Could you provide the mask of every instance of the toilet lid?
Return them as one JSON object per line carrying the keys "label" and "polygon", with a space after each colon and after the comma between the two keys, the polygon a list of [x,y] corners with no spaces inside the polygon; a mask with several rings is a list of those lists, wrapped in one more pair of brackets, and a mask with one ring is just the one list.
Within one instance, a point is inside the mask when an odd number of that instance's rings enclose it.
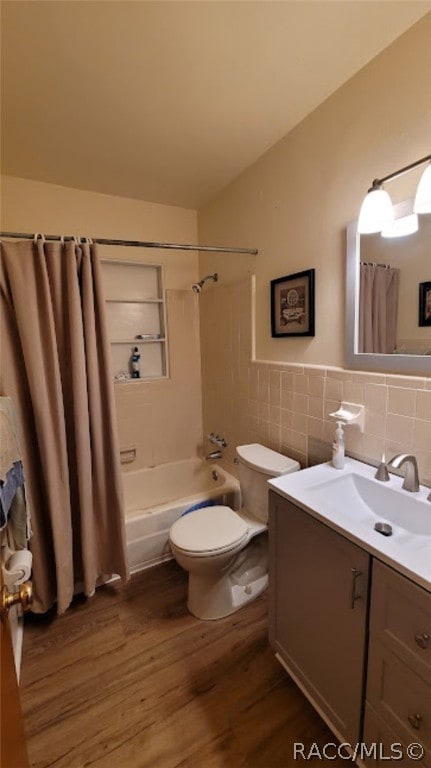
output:
{"label": "toilet lid", "polygon": [[248,526],[230,507],[218,505],[199,509],[180,518],[173,524],[170,530],[170,540],[174,545],[183,550],[193,553],[199,553],[215,551],[222,551],[239,543],[248,536]]}

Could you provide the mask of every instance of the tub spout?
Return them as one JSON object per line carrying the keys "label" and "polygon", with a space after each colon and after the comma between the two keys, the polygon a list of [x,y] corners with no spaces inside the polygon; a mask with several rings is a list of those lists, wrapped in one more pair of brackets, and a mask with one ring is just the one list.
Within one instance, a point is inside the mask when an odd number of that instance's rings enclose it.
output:
{"label": "tub spout", "polygon": [[217,460],[222,458],[222,453],[220,450],[216,450],[206,455],[205,458],[206,461],[210,461]]}

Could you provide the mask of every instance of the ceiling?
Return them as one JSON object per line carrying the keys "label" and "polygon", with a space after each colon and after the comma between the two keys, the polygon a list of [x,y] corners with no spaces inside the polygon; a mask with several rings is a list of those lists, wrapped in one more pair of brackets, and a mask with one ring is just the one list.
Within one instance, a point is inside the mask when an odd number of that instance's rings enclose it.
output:
{"label": "ceiling", "polygon": [[93,191],[194,208],[201,207],[384,48],[431,9],[431,2],[399,1],[269,1],[157,2],[137,0],[40,0],[8,1],[2,3],[2,169],[4,173]]}

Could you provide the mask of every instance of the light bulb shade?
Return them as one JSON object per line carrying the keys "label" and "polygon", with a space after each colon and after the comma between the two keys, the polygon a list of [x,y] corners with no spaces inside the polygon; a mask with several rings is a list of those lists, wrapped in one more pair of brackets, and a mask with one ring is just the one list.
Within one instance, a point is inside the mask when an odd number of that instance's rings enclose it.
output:
{"label": "light bulb shade", "polygon": [[417,190],[413,209],[415,213],[422,214],[431,213],[431,164],[426,168],[421,177]]}
{"label": "light bulb shade", "polygon": [[414,233],[418,231],[418,215],[414,213],[395,219],[391,226],[382,230],[381,235],[382,237],[389,238],[403,237]]}
{"label": "light bulb shade", "polygon": [[373,188],[364,199],[361,208],[358,221],[358,232],[361,234],[369,234],[379,232],[393,224],[394,218],[394,214],[392,202],[388,193],[381,188]]}

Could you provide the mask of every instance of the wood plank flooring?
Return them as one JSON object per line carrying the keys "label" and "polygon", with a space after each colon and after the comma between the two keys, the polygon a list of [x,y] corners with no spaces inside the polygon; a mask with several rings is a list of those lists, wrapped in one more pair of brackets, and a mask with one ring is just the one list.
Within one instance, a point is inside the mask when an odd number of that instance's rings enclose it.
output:
{"label": "wood plank flooring", "polygon": [[[187,576],[173,561],[162,566],[135,576],[127,586],[103,587],[91,600],[77,599],[65,616],[30,617],[26,624],[21,691],[31,767],[40,768],[178,768],[288,768],[305,762],[293,760],[293,742],[324,744],[336,740],[276,660],[267,640],[267,593],[232,616],[215,622],[199,622],[186,609]],[[346,760],[330,760],[333,766],[346,765]],[[307,764],[321,764],[320,760],[310,759]]]}

